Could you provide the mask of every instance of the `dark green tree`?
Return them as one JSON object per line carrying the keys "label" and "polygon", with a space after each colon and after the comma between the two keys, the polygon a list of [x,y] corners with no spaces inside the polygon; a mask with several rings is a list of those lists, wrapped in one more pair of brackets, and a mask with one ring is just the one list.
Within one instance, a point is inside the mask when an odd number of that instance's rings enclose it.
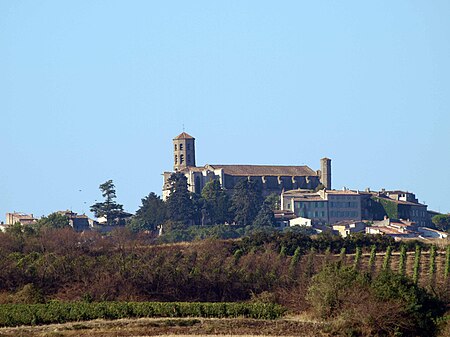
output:
{"label": "dark green tree", "polygon": [[253,223],[254,226],[274,226],[275,222],[274,213],[271,207],[271,205],[266,202],[264,202],[259,211]]}
{"label": "dark green tree", "polygon": [[162,199],[153,192],[150,193],[150,194],[141,200],[142,204],[136,213],[129,225],[130,229],[133,231],[155,230],[157,226],[163,223],[166,219],[166,205]]}
{"label": "dark green tree", "polygon": [[211,224],[222,224],[231,220],[229,212],[230,205],[230,201],[229,197],[222,187],[218,180],[212,180],[206,184],[201,193],[202,197],[205,202],[206,211],[208,215]]}
{"label": "dark green tree", "polygon": [[167,200],[167,214],[169,219],[173,221],[182,222],[185,224],[189,224],[193,221],[195,214],[195,210],[191,195],[188,189],[187,179],[183,173],[173,173],[168,180],[171,186],[170,189],[170,195]]}
{"label": "dark green tree", "polygon": [[194,224],[203,225],[207,224],[208,223],[209,215],[207,209],[206,201],[199,194],[195,193],[189,193],[192,202],[193,212],[192,220]]}
{"label": "dark green tree", "polygon": [[252,224],[258,213],[261,207],[262,203],[262,196],[261,191],[256,182],[256,181],[244,179],[236,184],[232,198],[232,203],[231,210],[234,214],[234,220],[237,224],[242,225],[247,225]]}
{"label": "dark green tree", "polygon": [[450,232],[450,214],[441,214],[433,216],[432,221],[436,228],[439,230]]}
{"label": "dark green tree", "polygon": [[37,221],[35,225],[37,229],[46,228],[62,228],[69,227],[69,218],[61,213],[55,212],[56,213],[52,213],[45,217],[43,217]]}
{"label": "dark green tree", "polygon": [[281,206],[281,204],[280,195],[276,193],[272,193],[265,198],[264,203],[267,203],[273,211],[274,210],[280,210]]}
{"label": "dark green tree", "polygon": [[105,217],[107,225],[112,225],[123,224],[123,220],[125,216],[123,209],[123,205],[119,204],[115,201],[116,197],[115,185],[114,185],[112,180],[109,180],[99,186],[105,201],[96,203],[90,206],[90,209],[98,219],[100,217]]}

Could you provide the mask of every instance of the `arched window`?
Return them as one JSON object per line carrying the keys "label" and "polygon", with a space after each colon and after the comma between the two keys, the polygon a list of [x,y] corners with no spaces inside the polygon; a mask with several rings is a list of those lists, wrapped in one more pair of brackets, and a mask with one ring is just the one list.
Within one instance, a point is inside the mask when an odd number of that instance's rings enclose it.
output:
{"label": "arched window", "polygon": [[178,158],[176,154],[174,160],[175,164],[178,164]]}
{"label": "arched window", "polygon": [[174,144],[174,150],[177,151],[177,144]]}
{"label": "arched window", "polygon": [[179,146],[181,152],[183,149],[183,144],[181,144]]}
{"label": "arched window", "polygon": [[183,164],[184,162],[184,156],[182,153],[180,156],[180,164]]}

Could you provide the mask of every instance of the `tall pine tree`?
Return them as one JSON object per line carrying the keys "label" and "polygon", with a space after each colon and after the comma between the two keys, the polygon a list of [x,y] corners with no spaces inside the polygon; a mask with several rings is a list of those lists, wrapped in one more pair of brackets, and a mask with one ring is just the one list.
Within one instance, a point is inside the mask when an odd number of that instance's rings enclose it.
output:
{"label": "tall pine tree", "polygon": [[116,197],[115,185],[114,185],[112,180],[109,180],[99,186],[105,201],[96,203],[90,206],[90,209],[98,219],[100,217],[105,217],[107,225],[120,225],[124,224],[125,213],[123,210],[123,205],[119,204],[115,201]]}
{"label": "tall pine tree", "polygon": [[234,220],[237,224],[242,225],[248,225],[252,224],[256,217],[261,207],[263,200],[260,188],[258,186],[256,181],[246,179],[242,180],[236,184],[232,198],[232,204],[231,209],[234,213]]}
{"label": "tall pine tree", "polygon": [[216,179],[207,183],[203,189],[201,195],[204,200],[206,204],[206,208],[211,224],[222,224],[231,220],[229,215],[230,201],[228,196],[221,186],[220,182]]}
{"label": "tall pine tree", "polygon": [[170,195],[167,200],[167,210],[168,218],[173,221],[177,221],[182,222],[187,225],[192,223],[195,213],[194,205],[192,200],[191,195],[188,189],[187,179],[183,173],[173,173],[168,180],[171,186],[170,189]]}

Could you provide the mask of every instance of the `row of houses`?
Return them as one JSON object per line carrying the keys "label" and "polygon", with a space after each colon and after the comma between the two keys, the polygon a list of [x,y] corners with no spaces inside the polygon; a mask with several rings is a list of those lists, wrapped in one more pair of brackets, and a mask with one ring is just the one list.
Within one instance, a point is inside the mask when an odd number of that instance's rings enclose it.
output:
{"label": "row of houses", "polygon": [[[101,223],[88,217],[87,215],[83,214],[78,214],[70,210],[63,211],[57,211],[56,213],[60,214],[67,217],[70,225],[74,230],[80,232],[91,229],[101,227]],[[24,225],[32,225],[36,223],[39,219],[32,214],[28,214],[20,212],[13,212],[11,213],[6,213],[6,221],[0,223],[0,230],[5,231],[9,227],[17,223]]]}
{"label": "row of houses", "polygon": [[292,190],[281,193],[281,210],[290,211],[300,217],[311,219],[313,223],[331,225],[344,220],[365,220],[374,221],[383,220],[385,217],[399,219],[407,219],[414,222],[420,226],[425,227],[431,224],[431,214],[427,209],[427,205],[420,203],[414,194],[410,192],[400,191],[386,191],[374,192],[369,190],[363,191],[345,189],[341,190],[329,190],[325,189],[317,192],[312,192],[308,190]]}
{"label": "row of houses", "polygon": [[308,190],[292,190],[281,193],[281,211],[275,212],[275,217],[279,226],[303,226],[310,227],[319,232],[329,230],[344,237],[353,233],[381,234],[391,236],[397,239],[416,238],[444,239],[448,237],[447,233],[430,228],[432,224],[431,219],[436,212],[428,211],[426,205],[419,202],[414,193],[396,190],[392,191],[382,190],[378,192],[367,190],[363,191],[344,189],[342,190],[322,190],[315,192]]}

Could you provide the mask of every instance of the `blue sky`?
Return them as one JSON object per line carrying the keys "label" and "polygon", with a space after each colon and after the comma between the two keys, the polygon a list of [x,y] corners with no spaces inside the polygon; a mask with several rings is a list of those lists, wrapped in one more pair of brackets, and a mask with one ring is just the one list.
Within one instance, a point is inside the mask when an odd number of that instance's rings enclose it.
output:
{"label": "blue sky", "polygon": [[337,188],[405,189],[413,192],[433,210],[450,212],[450,95],[450,5],[449,1],[225,1],[29,1],[1,0],[0,5],[0,156],[0,220],[7,211],[20,211],[43,215],[63,208],[86,213],[90,204],[101,197],[98,185],[113,178],[119,202],[130,212],[136,211],[142,198],[150,192],[161,193],[162,181],[161,173],[172,168],[172,140],[183,128],[196,138],[197,163],[306,165],[318,170],[319,159],[325,156],[332,158],[333,185]]}

